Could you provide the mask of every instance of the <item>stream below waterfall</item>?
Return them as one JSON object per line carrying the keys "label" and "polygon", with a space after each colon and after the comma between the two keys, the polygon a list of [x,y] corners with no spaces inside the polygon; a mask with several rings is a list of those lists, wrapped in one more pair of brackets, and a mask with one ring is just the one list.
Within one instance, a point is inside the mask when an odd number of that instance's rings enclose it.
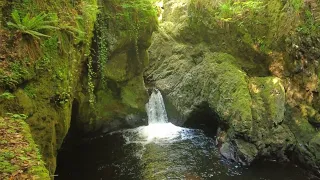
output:
{"label": "stream below waterfall", "polygon": [[62,148],[58,157],[58,165],[55,179],[60,180],[109,180],[113,179],[126,180],[146,180],[179,179],[198,180],[202,179],[227,180],[297,180],[310,179],[305,171],[293,164],[282,164],[274,162],[265,162],[261,161],[253,164],[249,167],[243,167],[236,163],[229,162],[221,157],[216,146],[214,138],[206,135],[203,130],[193,129],[178,127],[168,122],[168,120],[161,95],[159,91],[154,90],[146,107],[148,115],[149,125],[131,129],[117,131],[92,137],[87,137],[76,143],[70,143]]}

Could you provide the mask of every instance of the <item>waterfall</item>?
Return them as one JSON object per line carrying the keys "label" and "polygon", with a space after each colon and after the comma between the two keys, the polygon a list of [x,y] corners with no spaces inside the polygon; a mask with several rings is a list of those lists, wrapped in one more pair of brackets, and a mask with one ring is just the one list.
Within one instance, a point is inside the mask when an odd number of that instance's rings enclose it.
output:
{"label": "waterfall", "polygon": [[148,123],[149,125],[154,124],[161,124],[168,123],[168,119],[163,100],[161,93],[158,89],[153,89],[152,93],[149,99],[149,101],[146,105],[146,107],[148,118]]}
{"label": "waterfall", "polygon": [[146,105],[146,109],[148,117],[148,126],[142,127],[140,133],[145,137],[147,137],[147,142],[150,142],[154,140],[168,140],[176,138],[179,134],[182,128],[176,126],[171,123],[168,122],[168,119],[163,99],[161,93],[158,89],[153,89],[151,95],[147,104]]}

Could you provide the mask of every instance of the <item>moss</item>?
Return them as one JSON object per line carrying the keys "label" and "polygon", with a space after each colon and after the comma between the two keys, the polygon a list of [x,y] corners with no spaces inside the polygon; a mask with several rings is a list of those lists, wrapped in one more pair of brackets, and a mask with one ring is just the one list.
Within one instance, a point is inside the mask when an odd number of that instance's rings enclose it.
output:
{"label": "moss", "polygon": [[299,109],[286,106],[286,116],[285,123],[289,126],[291,131],[295,134],[295,136],[299,142],[307,143],[308,142],[313,138],[316,133],[316,129],[309,123],[307,117],[303,117]]}
{"label": "moss", "polygon": [[250,89],[251,95],[255,102],[252,107],[258,112],[254,114],[254,118],[259,121],[268,121],[273,123],[269,124],[270,126],[278,124],[282,122],[284,118],[285,106],[285,91],[280,79],[275,77],[264,77],[258,78],[259,77],[250,79]]}
{"label": "moss", "polygon": [[23,123],[24,129],[26,129],[26,134],[25,136],[30,143],[32,148],[34,148],[34,150],[28,150],[31,152],[35,152],[37,153],[37,157],[38,165],[31,167],[31,169],[29,170],[31,174],[35,174],[40,179],[51,179],[47,176],[49,175],[49,171],[44,167],[45,163],[43,163],[41,154],[37,147],[37,146],[34,141],[32,137],[31,133],[29,129],[29,126],[25,123]]}
{"label": "moss", "polygon": [[[0,179],[8,179],[14,177],[18,179],[25,177],[33,179],[41,179],[48,180],[50,179],[48,170],[46,169],[40,153],[32,137],[28,124],[23,121],[24,120],[18,119],[4,118],[0,117],[0,126],[1,134],[3,141],[0,145],[1,146],[0,155]],[[9,143],[11,144],[9,147]]]}
{"label": "moss", "polygon": [[[284,38],[291,35],[295,30],[298,25],[302,23],[301,17],[290,3],[289,1],[283,2],[278,0],[244,1],[240,2],[236,1],[228,1],[219,3],[214,1],[206,1],[192,0],[188,5],[188,25],[184,26],[178,35],[184,42],[190,42],[194,43],[207,42],[209,47],[214,51],[227,52],[242,61],[239,63],[248,74],[250,76],[270,76],[267,66],[270,53],[281,50],[283,50]],[[174,20],[169,16],[175,12],[168,12],[168,21],[172,21],[175,26],[183,26],[178,17]],[[229,16],[224,10],[230,10]],[[170,34],[172,32],[166,32]]]}
{"label": "moss", "polygon": [[309,144],[310,151],[313,153],[314,157],[314,161],[318,163],[320,162],[320,152],[318,151],[320,147],[320,133],[317,133],[311,140]]}
{"label": "moss", "polygon": [[243,161],[242,163],[248,162],[252,162],[256,157],[258,155],[258,151],[256,147],[252,144],[245,141],[241,139],[236,139],[235,141],[235,145],[236,145],[238,150],[237,154],[240,161],[240,162]]}
{"label": "moss", "polygon": [[[144,106],[147,100],[147,94],[144,86],[142,74],[145,66],[147,65],[148,57],[146,50],[150,44],[151,35],[157,24],[157,17],[154,5],[151,1],[147,0],[139,1],[116,1],[100,1],[100,13],[96,24],[95,39],[91,56],[92,59],[89,58],[87,71],[88,77],[82,79],[82,84],[89,84],[89,87],[86,86],[82,88],[76,97],[80,103],[80,121],[79,126],[85,131],[97,130],[106,124],[112,123],[113,120],[125,119],[128,114],[139,114],[145,111]],[[86,98],[86,91],[89,91],[91,98]]]}
{"label": "moss", "polygon": [[[96,130],[102,127],[107,128],[110,124],[115,123],[117,124],[116,120],[125,119],[128,114],[140,115],[141,113],[145,113],[145,104],[148,99],[148,95],[144,86],[142,74],[126,82],[119,83],[109,80],[107,83],[108,88],[105,88],[98,86],[99,89],[95,92],[97,99],[94,109],[90,108],[89,109],[88,98],[83,94],[77,96],[82,98],[80,98],[80,117],[78,124],[81,129],[86,132]],[[115,126],[110,128],[116,128]],[[118,123],[118,125],[122,125]]]}
{"label": "moss", "polygon": [[286,105],[285,93],[284,88],[280,79],[275,77],[256,77],[250,78],[249,85],[250,92],[252,99],[252,119],[253,117],[252,130],[250,139],[256,146],[259,151],[260,155],[265,156],[274,156],[271,154],[276,154],[277,158],[285,160],[288,158],[285,153],[287,151],[292,151],[296,141],[294,134],[290,130],[284,123],[286,109],[285,105]]}
{"label": "moss", "polygon": [[112,57],[114,52],[118,51],[118,52],[128,47],[133,45],[135,50],[138,55],[139,48],[144,49],[149,46],[147,42],[149,42],[152,33],[157,27],[157,11],[153,0],[133,0],[135,1],[129,0],[120,1],[118,0],[114,0],[112,1],[104,2],[100,1],[101,11],[98,18],[97,31],[97,41],[98,63],[104,68],[103,66],[110,57]]}
{"label": "moss", "polygon": [[96,25],[96,42],[94,55],[98,65],[98,71],[94,72],[105,82],[108,79],[118,82],[123,82],[133,78],[137,75],[142,73],[144,67],[145,53],[146,48],[150,47],[151,34],[157,27],[157,11],[153,0],[136,0],[132,1],[128,0],[122,1],[114,0],[106,2],[100,1],[100,10],[101,12],[98,17],[98,22]]}
{"label": "moss", "polygon": [[11,174],[14,172],[16,172],[19,168],[20,167],[16,165],[12,165],[10,162],[10,160],[13,158],[6,157],[6,156],[2,151],[0,158],[1,163],[0,164],[0,169],[2,173]]}
{"label": "moss", "polygon": [[[119,100],[114,97],[112,91],[108,90],[107,91],[103,90],[101,90],[96,93],[98,100],[96,106],[98,112],[102,112],[99,115],[101,119],[107,119],[109,120],[117,114],[120,114],[124,112],[124,108],[123,104],[120,103]],[[107,109],[108,109],[108,111],[104,110]]]}
{"label": "moss", "polygon": [[[304,2],[300,0],[296,1],[263,0],[259,1],[223,1],[225,2],[196,0],[176,2],[172,0],[165,3],[164,20],[155,36],[154,41],[149,50],[152,64],[146,73],[147,80],[167,94],[169,99],[181,114],[183,118],[188,116],[199,104],[209,101],[210,108],[219,114],[220,122],[226,125],[221,127],[226,129],[229,139],[240,138],[252,146],[256,146],[258,155],[286,159],[286,152],[299,151],[311,157],[307,160],[318,166],[312,155],[318,146],[317,128],[319,124],[318,104],[317,78],[319,74],[317,67],[319,56],[317,45],[317,37],[309,30],[318,30],[317,25],[314,21],[318,13],[317,1]],[[304,24],[309,24],[309,28],[305,28],[307,35],[297,34],[296,28]],[[308,149],[309,143],[313,139],[313,152]],[[207,52],[224,52],[230,54],[218,53],[212,55]],[[243,3],[253,3],[254,9]],[[256,2],[261,2],[260,7],[255,6]],[[243,148],[250,153],[251,148]],[[177,123],[184,123],[183,119]],[[186,48],[178,48],[182,46]]]}
{"label": "moss", "polygon": [[[150,37],[157,24],[155,8],[149,0],[139,1],[108,1],[108,5],[101,7],[101,18],[107,18],[106,23],[97,24],[108,28],[107,35],[108,41],[106,45],[108,52],[103,60],[112,59],[105,66],[108,84],[102,85],[95,59],[90,57],[91,40],[98,10],[97,1],[93,0],[67,2],[60,0],[53,2],[37,2],[30,0],[20,2],[11,2],[9,10],[17,10],[22,17],[29,13],[33,16],[46,12],[55,21],[52,25],[60,28],[44,32],[49,37],[38,40],[25,35],[21,36],[14,31],[7,31],[10,35],[6,40],[6,45],[12,46],[9,52],[14,55],[6,56],[5,62],[9,64],[8,68],[0,71],[0,78],[5,84],[1,83],[1,89],[11,88],[15,97],[0,104],[0,115],[10,112],[20,114],[25,114],[29,116],[26,121],[30,126],[34,140],[38,145],[50,174],[55,172],[57,151],[60,147],[69,129],[71,117],[71,107],[74,99],[79,100],[84,116],[88,120],[78,122],[85,124],[89,130],[96,130],[94,126],[115,118],[123,118],[129,113],[141,113],[144,109],[144,104],[147,100],[147,94],[144,88],[142,73],[147,57],[146,49],[150,44]],[[96,94],[95,109],[89,109],[88,103],[90,100],[87,95],[88,89],[91,97]],[[87,64],[91,65],[90,81],[88,77],[80,78],[88,72]],[[42,171],[35,167],[34,172]],[[93,85],[88,88],[88,84]],[[75,95],[76,90],[79,95]],[[10,16],[4,18],[10,19]],[[18,56],[14,56],[17,52]]]}
{"label": "moss", "polygon": [[29,69],[29,68],[24,67],[26,63],[22,63],[18,61],[16,62],[14,62],[10,63],[8,68],[6,69],[1,69],[0,72],[0,86],[3,88],[15,89],[17,86],[17,84],[21,84],[23,82],[32,78],[32,74]]}
{"label": "moss", "polygon": [[248,87],[247,82],[247,75],[242,71],[234,64],[235,60],[232,56],[224,53],[214,53],[213,58],[211,61],[218,64],[212,64],[216,71],[217,76],[216,81],[218,89],[219,99],[213,99],[210,105],[213,106],[222,118],[230,122],[229,123],[233,125],[234,128],[237,132],[242,133],[248,132],[251,128],[252,115],[251,110],[251,98]]}
{"label": "moss", "polygon": [[140,75],[129,81],[121,90],[121,96],[122,102],[132,108],[136,109],[141,112],[144,112],[145,107],[145,103],[146,103],[148,99],[148,95],[144,86],[143,77],[144,76]]}
{"label": "moss", "polygon": [[[16,90],[12,93],[17,97],[15,99],[0,105],[0,114],[4,114],[8,112],[21,114],[22,113],[26,114],[30,117],[26,121],[30,126],[32,134],[36,143],[37,143],[49,170],[52,175],[55,171],[57,150],[61,145],[68,131],[70,125],[71,111],[71,106],[75,90],[80,78],[81,70],[89,54],[88,52],[91,46],[91,39],[93,35],[93,27],[96,19],[97,7],[97,1],[93,0],[87,1],[67,2],[63,1],[47,2],[36,2],[28,0],[21,2],[13,2],[10,8],[18,10],[23,17],[27,12],[34,16],[42,12],[49,14],[55,21],[54,25],[60,28],[46,33],[51,37],[37,40],[23,36],[23,43],[19,43],[19,39],[13,39],[17,35],[15,31],[10,31],[11,40],[19,44],[18,46],[8,40],[5,42],[12,46],[11,53],[13,54],[18,51],[20,55],[14,58],[19,66],[10,62],[13,57],[9,56],[5,61],[18,67],[9,69],[14,71],[22,77],[21,79],[14,78],[8,79],[8,82],[14,81],[14,86]],[[24,53],[23,48],[29,53]],[[36,167],[33,171],[39,171]],[[25,70],[29,74],[23,73]],[[34,55],[30,56],[31,51]],[[64,12],[61,13],[62,8]]]}
{"label": "moss", "polygon": [[141,34],[140,32],[146,31],[152,32],[154,27],[157,23],[157,12],[156,8],[153,3],[156,1],[150,0],[137,0],[132,1],[128,0],[123,1],[116,0],[108,2],[108,4],[104,4],[106,2],[102,2],[102,11],[104,15],[100,17],[106,18],[107,21],[111,21],[114,25],[115,30],[123,30],[127,31],[127,34],[130,34],[132,38],[135,38],[135,35]]}
{"label": "moss", "polygon": [[127,53],[120,53],[122,54],[118,54],[110,59],[106,64],[104,68],[105,70],[104,75],[105,73],[106,78],[119,82],[127,80],[127,68],[128,64],[127,57]]}
{"label": "moss", "polygon": [[3,26],[2,17],[3,19],[2,14],[2,9],[6,3],[6,1],[1,1],[0,4],[0,26]]}

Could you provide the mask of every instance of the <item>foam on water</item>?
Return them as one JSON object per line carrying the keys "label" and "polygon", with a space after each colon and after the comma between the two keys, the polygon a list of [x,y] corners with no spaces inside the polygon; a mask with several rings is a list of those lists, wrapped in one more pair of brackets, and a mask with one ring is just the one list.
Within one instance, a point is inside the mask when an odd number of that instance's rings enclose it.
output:
{"label": "foam on water", "polygon": [[151,142],[168,141],[177,139],[177,137],[182,137],[181,132],[184,132],[183,128],[176,126],[171,123],[169,123],[162,96],[160,90],[154,89],[146,106],[146,110],[148,115],[148,126],[144,126],[133,129],[126,130],[122,131],[125,141],[126,139],[126,144],[135,143],[147,144]]}

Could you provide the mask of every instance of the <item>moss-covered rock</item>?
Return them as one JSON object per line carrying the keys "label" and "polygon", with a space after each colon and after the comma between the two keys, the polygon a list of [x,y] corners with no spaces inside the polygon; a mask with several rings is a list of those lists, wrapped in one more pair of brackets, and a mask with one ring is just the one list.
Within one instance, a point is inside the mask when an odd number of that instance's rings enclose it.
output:
{"label": "moss-covered rock", "polygon": [[[142,119],[146,117],[145,108],[145,104],[149,98],[144,84],[144,80],[142,76],[144,69],[149,63],[149,57],[146,50],[150,45],[152,32],[157,28],[157,15],[154,6],[151,1],[132,1],[127,0],[123,1],[100,2],[102,7],[98,18],[98,22],[95,33],[95,40],[93,44],[94,51],[92,53],[93,58],[92,65],[97,64],[97,67],[91,68],[98,71],[91,75],[88,67],[88,78],[83,78],[82,84],[90,84],[91,80],[94,87],[92,91],[95,97],[94,99],[87,96],[86,92],[90,91],[90,86],[83,86],[76,97],[79,101],[80,107],[79,112],[78,127],[82,130],[86,132],[94,130],[101,130],[106,131],[115,130],[119,128],[130,127],[147,123]],[[122,7],[120,11],[114,7]]]}
{"label": "moss-covered rock", "polygon": [[[57,151],[60,147],[70,127],[71,116],[76,117],[74,120],[80,129],[87,132],[103,127],[110,130],[128,125],[133,126],[141,120],[144,113],[144,105],[148,97],[144,84],[142,74],[144,68],[148,63],[148,54],[145,49],[150,46],[151,34],[157,26],[157,12],[151,1],[106,1],[86,0],[85,1],[69,2],[58,1],[54,4],[29,1],[19,2],[9,2],[5,1],[0,3],[0,29],[1,46],[0,55],[0,93],[12,92],[14,98],[4,99],[0,95],[0,116],[10,113],[28,115],[26,121],[30,126],[34,140],[38,145],[51,175],[55,172]],[[37,34],[44,34],[39,39],[31,34],[27,30],[18,28],[26,25],[10,16],[13,10],[22,18],[26,17],[30,19],[39,15],[46,16],[43,20],[52,27],[45,30],[39,28],[35,30]],[[20,23],[20,26],[10,26],[2,23],[4,19],[13,23]],[[90,42],[94,37],[94,43]],[[5,6],[6,10],[2,11]]]}
{"label": "moss-covered rock", "polygon": [[[0,106],[0,116],[4,116],[7,113],[20,114],[24,114],[28,116],[26,120],[30,127],[34,141],[38,145],[47,169],[53,176],[56,166],[56,161],[57,151],[60,147],[67,133],[70,126],[72,104],[74,97],[74,93],[80,80],[81,70],[85,64],[91,45],[91,40],[98,6],[95,0],[77,2],[76,3],[59,1],[53,4],[29,1],[19,2],[10,2],[6,3],[6,12],[2,11],[3,18],[14,23],[20,23],[12,19],[11,14],[12,11],[18,12],[19,16],[33,18],[42,13],[45,17],[42,21],[48,21],[53,28],[46,31],[34,30],[47,36],[40,39],[27,33],[21,29],[15,29],[6,25],[1,27],[1,36],[7,37],[2,43],[6,48],[5,52],[1,51],[2,63],[10,65],[8,67],[1,65],[1,83],[0,92],[11,91],[14,97],[11,99],[2,99]],[[63,9],[64,13],[59,13]],[[73,14],[72,18],[69,13]],[[27,26],[23,24],[20,26]]]}
{"label": "moss-covered rock", "polygon": [[144,112],[145,105],[148,100],[148,95],[146,90],[144,86],[143,76],[141,75],[140,75],[129,81],[128,82],[122,89],[121,92],[121,98],[123,103],[134,109],[141,110],[139,111]]}
{"label": "moss-covered rock", "polygon": [[[227,134],[221,149],[222,153],[244,164],[248,164],[254,160],[257,156],[275,157],[286,159],[285,152],[288,150],[292,150],[295,143],[294,137],[286,125],[281,125],[284,119],[285,107],[285,95],[284,88],[279,78],[273,77],[249,78],[237,63],[237,59],[230,55],[225,53],[213,53],[202,44],[198,44],[191,47],[186,44],[181,44],[174,41],[166,41],[164,46],[164,41],[158,33],[150,49],[151,64],[149,69],[145,73],[146,79],[165,93],[167,98],[175,107],[180,112],[182,119],[176,123],[182,125],[198,107],[201,104],[208,104],[211,110],[219,114],[221,127],[227,127],[225,130]],[[159,60],[154,53],[162,54],[163,58]],[[274,133],[280,134],[277,139],[273,139]],[[172,51],[168,52],[166,46],[173,47]],[[236,142],[233,137],[244,137]],[[157,43],[161,44],[161,49],[156,46]]]}
{"label": "moss-covered rock", "polygon": [[[250,89],[251,95],[255,101],[255,104],[252,105],[254,110],[259,112],[254,113],[254,118],[257,120],[268,119],[272,125],[276,125],[280,124],[283,120],[284,119],[285,107],[285,91],[280,79],[275,77],[266,77],[264,78],[252,78],[250,81]],[[263,115],[266,117],[260,117],[257,115]],[[265,114],[265,115],[262,113],[271,113],[269,114]]]}
{"label": "moss-covered rock", "polygon": [[113,57],[107,62],[104,70],[105,70],[104,74],[106,75],[106,78],[108,78],[117,82],[121,82],[127,80],[128,76],[127,75],[128,62],[127,55],[126,53],[120,53],[122,54],[117,54],[117,55]]}
{"label": "moss-covered rock", "polygon": [[[227,157],[245,164],[249,164],[259,156],[287,160],[286,152],[294,149],[296,142],[294,135],[284,122],[286,109],[286,98],[283,80],[270,74],[268,67],[268,49],[280,42],[271,41],[266,37],[278,30],[273,28],[281,26],[290,15],[283,12],[278,8],[287,4],[278,1],[273,3],[264,1],[251,5],[256,7],[247,7],[246,2],[231,4],[229,8],[239,8],[229,12],[240,12],[249,8],[250,12],[242,14],[232,14],[232,21],[228,21],[217,3],[209,1],[186,1],[179,3],[169,0],[164,2],[163,22],[160,24],[159,31],[153,35],[153,43],[149,49],[150,59],[150,64],[145,73],[145,80],[163,91],[167,98],[179,112],[182,119],[176,123],[182,125],[201,104],[207,104],[212,111],[219,115],[221,130],[218,136],[221,153]],[[259,3],[261,3],[267,7],[258,18],[264,25],[254,24],[257,20],[254,12],[258,9]],[[263,14],[269,14],[273,17],[282,16],[276,21],[269,17],[263,17]],[[288,29],[294,29],[293,25]],[[278,36],[284,36],[287,32]]]}
{"label": "moss-covered rock", "polygon": [[280,79],[275,77],[257,77],[255,78],[251,78],[249,84],[251,96],[253,100],[252,103],[253,126],[252,131],[252,139],[255,143],[257,147],[260,151],[261,155],[268,156],[272,156],[272,154],[276,154],[276,157],[283,159],[287,159],[284,153],[287,151],[292,150],[296,142],[294,136],[290,130],[287,126],[282,124],[284,120],[285,112],[285,91]]}
{"label": "moss-covered rock", "polygon": [[24,120],[25,116],[22,114],[11,114],[10,117],[5,117],[7,118],[0,117],[0,133],[1,137],[0,144],[0,178],[5,180],[10,179],[37,179],[50,180],[49,171],[46,169],[45,164],[42,160],[40,152],[32,137],[29,126]]}

